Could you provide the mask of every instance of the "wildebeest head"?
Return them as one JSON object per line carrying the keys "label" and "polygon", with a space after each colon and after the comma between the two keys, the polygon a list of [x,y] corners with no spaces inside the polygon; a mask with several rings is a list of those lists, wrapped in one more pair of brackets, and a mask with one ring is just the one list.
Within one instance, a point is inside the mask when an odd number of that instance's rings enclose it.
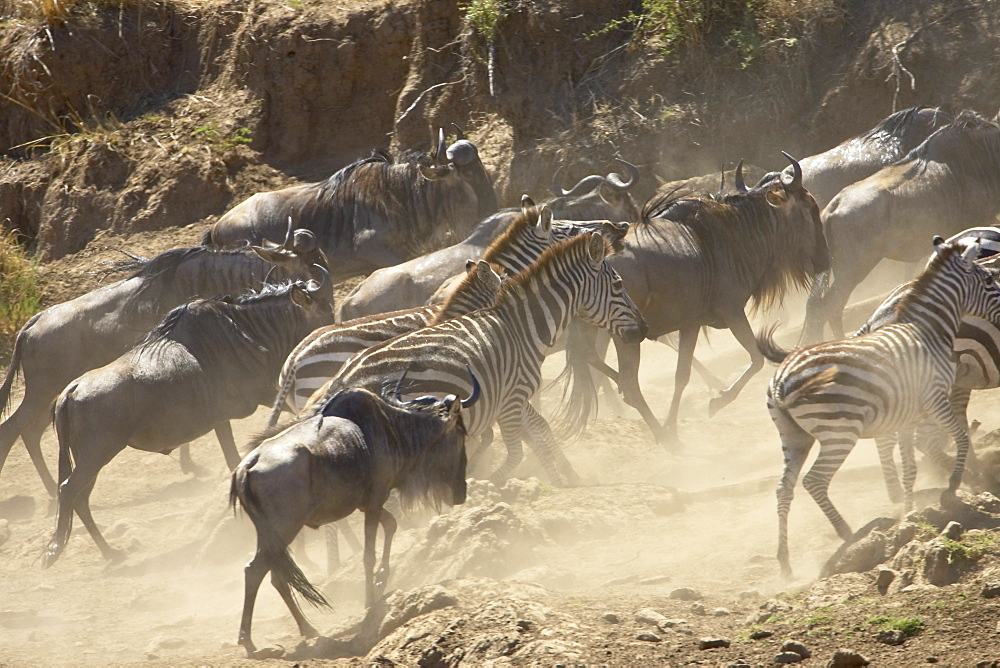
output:
{"label": "wildebeest head", "polygon": [[628,181],[616,173],[610,173],[606,176],[592,175],[585,177],[569,190],[563,189],[558,182],[561,166],[553,178],[552,192],[557,197],[545,203],[555,212],[557,217],[576,220],[593,219],[607,219],[613,221],[633,222],[639,219],[639,209],[629,190],[638,182],[639,172],[635,166],[619,158],[615,158],[629,170]]}
{"label": "wildebeest head", "polygon": [[446,147],[444,129],[440,128],[437,148],[431,165],[421,165],[420,172],[423,177],[430,180],[447,179],[456,181],[463,180],[468,183],[474,192],[478,203],[478,219],[484,219],[499,208],[491,179],[479,157],[478,150],[472,142],[466,139],[461,129],[455,126],[459,131],[455,142]]}
{"label": "wildebeest head", "polygon": [[[304,267],[308,268],[321,267],[325,271],[329,270],[328,260],[324,252],[320,249],[315,235],[312,231],[304,229],[294,229],[294,225],[291,215],[288,219],[288,226],[284,243],[278,244],[264,239],[260,246],[251,246],[252,250],[263,259],[276,266],[285,268],[290,274],[297,268]],[[300,275],[306,273],[299,271]]]}

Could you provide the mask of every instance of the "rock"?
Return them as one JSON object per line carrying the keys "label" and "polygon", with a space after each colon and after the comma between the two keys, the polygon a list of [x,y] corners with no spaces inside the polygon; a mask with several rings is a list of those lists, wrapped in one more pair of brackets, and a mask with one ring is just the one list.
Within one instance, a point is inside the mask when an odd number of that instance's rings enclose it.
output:
{"label": "rock", "polygon": [[637,635],[636,638],[637,640],[649,642],[661,642],[661,638],[654,634],[645,632]]}
{"label": "rock", "polygon": [[757,640],[769,638],[775,634],[771,631],[759,629],[751,632],[749,636],[751,640]]}
{"label": "rock", "polygon": [[760,598],[760,593],[756,590],[749,590],[740,592],[738,596],[739,600],[755,600]]}
{"label": "rock", "polygon": [[1000,597],[1000,583],[996,582],[984,584],[981,594],[982,597],[989,599]]}
{"label": "rock", "polygon": [[726,668],[752,668],[751,664],[746,663],[739,659],[736,663],[729,664]]}
{"label": "rock", "polygon": [[881,594],[884,595],[888,592],[889,587],[896,578],[898,574],[893,570],[883,566],[879,566],[875,582],[876,587]]}
{"label": "rock", "polygon": [[729,648],[731,643],[730,640],[722,638],[701,638],[698,642],[698,648],[701,650],[720,648]]}
{"label": "rock", "polygon": [[684,587],[672,590],[668,596],[671,599],[689,601],[701,600],[703,597],[701,593],[691,588]]}
{"label": "rock", "polygon": [[877,633],[875,639],[876,641],[884,644],[896,646],[901,645],[906,641],[906,635],[901,630],[893,629],[885,629]]}
{"label": "rock", "polygon": [[440,585],[428,585],[404,592],[396,592],[389,597],[388,604],[388,611],[381,623],[378,633],[378,640],[385,637],[407,622],[419,616],[457,604],[457,600],[454,594]]}
{"label": "rock", "polygon": [[694,603],[691,607],[692,614],[701,615],[708,615],[707,608],[703,604],[699,603]]}
{"label": "rock", "polygon": [[730,610],[721,606],[720,608],[716,608],[713,612],[713,616],[719,617],[723,616],[727,616],[732,614]]}
{"label": "rock", "polygon": [[949,521],[940,535],[952,541],[958,541],[962,538],[963,528],[960,522],[954,521]]}
{"label": "rock", "polygon": [[827,668],[855,668],[869,665],[870,661],[858,653],[846,650],[839,650],[834,653],[832,658],[827,664]]}
{"label": "rock", "polygon": [[616,624],[620,623],[620,619],[615,613],[611,612],[607,612],[602,615],[602,619],[607,622],[612,624]]}
{"label": "rock", "polygon": [[787,641],[781,646],[780,650],[783,652],[793,652],[800,655],[803,659],[807,659],[812,656],[811,651],[802,643],[795,641]]}
{"label": "rock", "polygon": [[804,660],[803,656],[795,652],[788,651],[784,651],[775,656],[774,662],[780,664],[788,664],[800,662]]}
{"label": "rock", "polygon": [[273,647],[266,647],[256,650],[253,654],[253,658],[259,660],[276,658],[280,658],[285,655],[286,650],[280,646],[275,646]]}
{"label": "rock", "polygon": [[154,654],[160,653],[163,650],[168,650],[177,649],[185,645],[187,641],[183,638],[177,637],[170,637],[160,636],[153,639],[147,647],[147,653]]}
{"label": "rock", "polygon": [[939,662],[939,658],[931,656],[925,659],[926,662],[934,664]]}
{"label": "rock", "polygon": [[501,497],[503,501],[509,504],[513,504],[517,502],[525,503],[529,503],[536,500],[542,494],[542,487],[540,481],[536,478],[532,477],[525,480],[514,478],[509,479],[499,491]]}
{"label": "rock", "polygon": [[680,625],[688,623],[686,619],[664,619],[658,624],[662,628],[674,628]]}
{"label": "rock", "polygon": [[659,626],[663,622],[667,621],[667,618],[663,615],[651,609],[647,608],[636,611],[634,615],[634,620],[640,623],[646,624],[654,626]]}

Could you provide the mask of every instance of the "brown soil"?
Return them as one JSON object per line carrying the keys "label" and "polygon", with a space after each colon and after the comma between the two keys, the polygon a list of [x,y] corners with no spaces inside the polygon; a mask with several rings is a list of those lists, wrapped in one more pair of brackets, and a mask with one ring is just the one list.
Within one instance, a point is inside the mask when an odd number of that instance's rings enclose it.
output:
{"label": "brown soil", "polygon": [[[22,231],[40,264],[47,305],[98,286],[100,263],[128,252],[148,256],[169,248],[196,244],[214,218],[253,192],[324,177],[377,146],[427,148],[436,128],[458,121],[476,141],[506,205],[525,192],[544,199],[555,166],[565,164],[564,180],[606,168],[618,153],[643,169],[640,200],[666,181],[714,171],[743,157],[763,169],[783,166],[778,149],[807,156],[869,127],[896,107],[934,103],[993,114],[1000,87],[990,63],[998,47],[1000,10],[991,5],[901,0],[799,3],[820,8],[802,28],[797,45],[768,44],[747,64],[715,33],[698,49],[669,57],[611,31],[588,38],[626,10],[607,2],[512,3],[497,36],[494,94],[489,91],[484,42],[467,28],[455,3],[430,0],[343,3],[200,1],[126,4],[124,11],[81,12],[47,27],[12,19],[0,36],[0,70],[8,83],[0,106],[0,221]],[[955,583],[879,593],[874,570],[819,579],[820,569],[840,543],[815,504],[801,490],[791,512],[794,582],[780,581],[775,560],[774,485],[781,466],[777,435],[763,408],[767,370],[713,421],[704,417],[710,392],[694,378],[682,405],[684,452],[672,455],[655,446],[635,413],[608,411],[566,451],[588,484],[579,490],[516,482],[501,490],[475,483],[467,505],[435,520],[422,514],[406,521],[394,547],[391,619],[408,599],[429,605],[364,656],[343,663],[677,665],[770,665],[788,638],[813,650],[805,665],[825,665],[838,648],[859,652],[877,665],[969,665],[998,660],[1000,603],[980,596],[984,584],[1000,581],[1000,557],[993,547],[965,566]],[[242,566],[252,554],[252,529],[246,519],[227,520],[228,475],[212,436],[197,441],[193,456],[213,473],[205,479],[182,475],[174,458],[126,451],[104,470],[91,505],[109,540],[129,553],[123,564],[106,564],[79,525],[59,563],[43,572],[37,559],[55,524],[44,491],[21,445],[12,450],[0,478],[0,665],[240,665],[246,662],[235,642],[242,596]],[[833,483],[832,496],[853,527],[900,511],[886,500],[871,444],[863,441]],[[343,647],[332,641],[302,644],[277,594],[264,584],[254,621],[257,645],[286,647],[282,665],[330,663]],[[333,611],[307,611],[314,624],[331,639],[361,613],[359,558],[344,547],[344,566],[332,573],[315,564],[304,569],[330,595]],[[651,405],[663,414],[672,390],[674,354],[662,345],[646,342],[641,380]],[[715,333],[697,355],[724,378],[734,378],[746,359],[727,333]],[[913,617],[924,629],[898,646],[875,641],[880,628]],[[996,431],[997,397],[977,394],[969,414]],[[797,300],[760,321],[799,321]],[[635,619],[647,607],[674,621],[655,627]],[[260,412],[235,428],[243,441],[263,424]],[[885,272],[859,298],[895,284],[901,276]],[[698,649],[700,638],[728,638],[729,648]],[[698,602],[670,597],[685,586],[701,593]],[[892,47],[903,41],[899,61],[915,78],[893,68]],[[53,470],[57,443],[50,433],[43,444]],[[325,560],[320,540],[305,548],[315,563]],[[923,465],[920,488],[941,485]],[[517,477],[539,475],[530,458]]]}

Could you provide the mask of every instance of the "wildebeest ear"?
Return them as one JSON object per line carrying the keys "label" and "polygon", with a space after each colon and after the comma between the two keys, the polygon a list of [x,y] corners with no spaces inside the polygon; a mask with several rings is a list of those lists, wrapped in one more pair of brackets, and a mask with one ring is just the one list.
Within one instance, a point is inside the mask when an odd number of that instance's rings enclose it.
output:
{"label": "wildebeest ear", "polygon": [[454,416],[459,414],[461,410],[461,403],[456,395],[450,394],[444,397],[442,401],[446,411],[449,416]]}
{"label": "wildebeest ear", "polygon": [[775,189],[769,189],[765,195],[765,199],[770,206],[778,208],[784,205],[788,200],[787,196],[783,190]]}
{"label": "wildebeest ear", "polygon": [[616,253],[623,249],[623,240],[628,231],[629,227],[628,223],[622,223],[607,221],[601,222],[601,233],[612,246]]}
{"label": "wildebeest ear", "polygon": [[588,232],[588,254],[594,269],[599,268],[602,263],[606,258],[608,245],[604,238],[598,232]]}
{"label": "wildebeest ear", "polygon": [[306,308],[312,304],[312,297],[308,290],[301,284],[295,284],[291,289],[290,296],[293,302],[299,307]]}
{"label": "wildebeest ear", "polygon": [[455,168],[447,166],[432,166],[420,165],[418,168],[421,175],[428,180],[435,180],[443,177],[450,173]]}
{"label": "wildebeest ear", "polygon": [[276,244],[272,244],[273,247],[251,246],[251,249],[260,257],[266,261],[273,264],[279,264],[282,260],[286,259],[286,256],[282,250],[282,247]]}

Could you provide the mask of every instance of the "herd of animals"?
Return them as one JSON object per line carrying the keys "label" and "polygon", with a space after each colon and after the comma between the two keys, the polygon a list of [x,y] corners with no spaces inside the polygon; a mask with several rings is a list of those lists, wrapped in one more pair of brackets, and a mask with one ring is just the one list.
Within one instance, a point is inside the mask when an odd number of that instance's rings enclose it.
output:
{"label": "herd of animals", "polygon": [[[598,373],[611,379],[665,447],[676,445],[678,412],[701,328],[729,329],[751,358],[743,373],[710,402],[711,413],[727,406],[768,359],[780,365],[767,391],[767,405],[780,436],[786,466],[778,488],[779,566],[790,575],[786,519],[795,482],[815,441],[820,453],[802,482],[845,541],[852,533],[827,496],[830,480],[859,438],[876,438],[890,496],[911,506],[916,446],[952,473],[943,501],[954,498],[969,460],[969,483],[977,477],[965,413],[971,390],[1000,387],[1000,267],[988,258],[1000,248],[1000,229],[990,226],[1000,209],[1000,125],[967,110],[954,117],[941,109],[917,107],[894,113],[870,130],[827,151],[766,174],[750,188],[737,166],[733,191],[690,195],[664,192],[639,207],[631,194],[640,170],[620,159],[628,174],[591,175],[537,205],[525,195],[519,207],[501,209],[475,145],[461,134],[448,146],[442,129],[432,152],[393,156],[378,150],[319,182],[256,194],[221,216],[205,233],[202,244],[115,264],[128,277],[36,314],[20,329],[0,395],[0,466],[19,437],[57,507],[56,530],[42,553],[46,568],[60,558],[76,513],[106,559],[124,556],[104,539],[88,505],[98,472],[126,447],[165,454],[181,447],[181,469],[196,470],[184,444],[214,429],[232,473],[231,500],[252,519],[258,550],[248,564],[239,642],[253,658],[251,622],[256,594],[267,572],[305,637],[315,636],[294,595],[322,605],[326,601],[290,557],[289,546],[304,526],[320,527],[363,510],[365,599],[370,607],[385,590],[395,518],[384,506],[394,488],[404,503],[463,504],[468,470],[498,432],[507,454],[489,479],[500,484],[516,471],[526,441],[556,485],[581,482],[558,442],[586,426]],[[918,278],[895,289],[859,331],[847,337],[841,315],[852,291],[881,258],[915,261],[932,256]],[[678,332],[674,396],[662,424],[649,407],[639,387],[640,342]],[[792,288],[811,289],[799,350],[781,351],[768,331],[754,334],[745,311],[777,304]],[[565,347],[567,384],[556,431],[530,400],[540,387],[542,360]],[[258,406],[272,407],[266,428],[240,456],[229,422],[251,415]],[[39,443],[51,421],[59,442],[57,481],[48,471]],[[366,278],[334,308],[333,284],[363,274]],[[11,393],[19,375],[24,395],[11,412]],[[379,524],[385,536],[378,570],[374,545]],[[604,361],[610,341],[617,351],[617,370]],[[899,443],[902,486],[893,461]],[[821,344],[827,324],[836,339]],[[944,454],[951,437],[956,455]]]}

